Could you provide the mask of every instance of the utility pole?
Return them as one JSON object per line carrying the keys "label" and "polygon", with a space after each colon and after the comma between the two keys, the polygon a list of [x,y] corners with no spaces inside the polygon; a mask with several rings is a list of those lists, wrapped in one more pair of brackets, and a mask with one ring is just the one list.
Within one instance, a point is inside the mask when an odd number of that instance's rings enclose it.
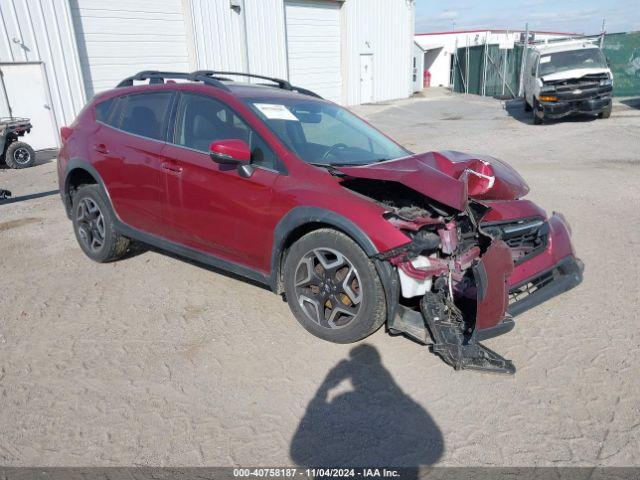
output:
{"label": "utility pole", "polygon": [[525,38],[522,56],[521,63],[520,73],[519,78],[518,93],[518,97],[522,96],[524,92],[524,87],[523,83],[524,79],[524,74],[525,66],[527,58],[529,38],[529,26],[527,22],[525,30]]}
{"label": "utility pole", "polygon": [[600,48],[602,49],[604,46],[604,42],[606,31],[606,18],[603,18],[602,23],[600,38]]}
{"label": "utility pole", "polygon": [[466,81],[466,92],[464,93],[468,94],[469,92],[469,42],[469,38],[467,33],[466,38],[466,52],[465,59]]}

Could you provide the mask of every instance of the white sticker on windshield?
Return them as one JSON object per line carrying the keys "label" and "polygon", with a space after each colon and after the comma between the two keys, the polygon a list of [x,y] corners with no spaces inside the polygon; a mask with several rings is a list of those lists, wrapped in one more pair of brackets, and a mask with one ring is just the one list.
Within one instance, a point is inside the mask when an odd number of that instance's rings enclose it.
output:
{"label": "white sticker on windshield", "polygon": [[539,63],[542,64],[549,63],[551,60],[551,56],[542,56]]}
{"label": "white sticker on windshield", "polygon": [[254,103],[254,106],[269,119],[280,120],[287,120],[298,121],[298,119],[285,105],[278,104]]}

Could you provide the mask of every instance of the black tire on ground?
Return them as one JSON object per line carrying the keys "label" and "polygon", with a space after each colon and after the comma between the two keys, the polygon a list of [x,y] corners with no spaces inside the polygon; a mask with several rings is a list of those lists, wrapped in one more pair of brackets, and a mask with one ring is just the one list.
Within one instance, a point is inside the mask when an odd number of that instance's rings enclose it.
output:
{"label": "black tire on ground", "polygon": [[[283,271],[285,291],[287,301],[295,317],[306,330],[319,338],[336,343],[352,343],[367,337],[381,327],[385,321],[387,308],[383,287],[374,264],[357,244],[348,236],[335,230],[327,228],[313,231],[303,236],[291,246],[286,257]],[[313,252],[320,252],[327,266],[334,264],[338,266],[323,268],[320,258]],[[314,274],[312,280],[305,259],[315,265],[313,269]],[[302,285],[307,277],[311,279],[309,283],[316,283],[308,287]],[[343,308],[351,310],[351,314],[343,314],[339,311]],[[348,284],[350,295],[345,294],[344,284]],[[332,252],[337,252],[342,256],[343,264],[339,263],[341,259]],[[337,289],[331,298],[332,287]],[[336,314],[332,301],[338,307]],[[315,305],[322,306],[316,309]]]}
{"label": "black tire on ground", "polygon": [[27,168],[33,166],[36,160],[36,153],[30,145],[24,142],[15,141],[8,146],[5,153],[5,162],[8,167],[16,169]]}
{"label": "black tire on ground", "polygon": [[599,112],[598,117],[602,119],[606,119],[610,118],[612,111],[612,105],[610,104],[607,108],[600,113]]}
{"label": "black tire on ground", "polygon": [[533,124],[535,125],[539,125],[543,124],[544,120],[543,116],[539,116],[538,113],[538,103],[534,96],[533,101],[532,112]]}
{"label": "black tire on ground", "polygon": [[94,261],[101,263],[111,262],[120,258],[125,254],[129,245],[129,239],[121,235],[116,231],[113,212],[100,186],[93,184],[80,186],[73,197],[72,222],[77,241],[85,254]]}
{"label": "black tire on ground", "polygon": [[525,96],[524,103],[524,111],[527,112],[531,112],[532,108],[527,101]]}

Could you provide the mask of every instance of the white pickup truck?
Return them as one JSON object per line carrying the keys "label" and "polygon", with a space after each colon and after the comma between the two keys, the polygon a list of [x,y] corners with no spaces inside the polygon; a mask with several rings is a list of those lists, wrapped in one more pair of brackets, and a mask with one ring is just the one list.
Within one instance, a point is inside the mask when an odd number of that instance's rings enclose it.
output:
{"label": "white pickup truck", "polygon": [[545,118],[557,119],[576,113],[594,114],[602,118],[609,118],[611,114],[612,102],[613,76],[603,53],[597,44],[587,40],[569,40],[558,42],[532,45],[525,59],[524,74],[525,111],[532,111],[533,124],[542,124]]}

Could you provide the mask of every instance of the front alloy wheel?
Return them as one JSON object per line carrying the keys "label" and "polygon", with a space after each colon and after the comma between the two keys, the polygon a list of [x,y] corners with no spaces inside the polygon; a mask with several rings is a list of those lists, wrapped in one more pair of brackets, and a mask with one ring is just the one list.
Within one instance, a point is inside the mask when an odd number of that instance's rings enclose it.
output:
{"label": "front alloy wheel", "polygon": [[327,228],[311,231],[293,243],[287,252],[283,270],[284,289],[287,301],[296,318],[303,327],[317,337],[337,343],[351,343],[362,339],[374,332],[383,324],[386,318],[386,299],[380,278],[373,262],[353,240],[343,233]]}
{"label": "front alloy wheel", "polygon": [[295,280],[296,300],[309,319],[323,327],[332,329],[345,327],[357,316],[362,299],[360,288],[361,281],[357,270],[346,257],[336,250],[329,248],[318,248],[307,253],[300,260],[296,269]]}

